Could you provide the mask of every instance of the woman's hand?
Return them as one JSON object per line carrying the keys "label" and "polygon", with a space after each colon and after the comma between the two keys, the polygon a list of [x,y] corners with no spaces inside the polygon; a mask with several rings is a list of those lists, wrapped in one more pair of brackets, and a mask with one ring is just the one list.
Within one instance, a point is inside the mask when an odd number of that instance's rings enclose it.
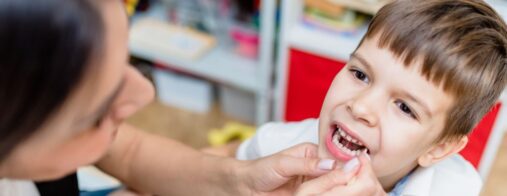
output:
{"label": "woman's hand", "polygon": [[348,164],[342,169],[337,169],[319,177],[303,183],[299,188],[296,194],[297,195],[338,195],[364,196],[362,195],[382,196],[387,195],[374,173],[372,168],[371,163],[366,154],[361,154],[355,162],[356,162],[355,166]]}
{"label": "woman's hand", "polygon": [[276,154],[258,160],[242,162],[243,165],[238,167],[239,171],[237,174],[241,189],[240,192],[250,195],[293,195],[294,191],[302,181],[302,176],[311,176],[316,177],[327,173],[334,168],[334,160],[322,160],[317,158],[317,147],[313,144],[301,144]]}

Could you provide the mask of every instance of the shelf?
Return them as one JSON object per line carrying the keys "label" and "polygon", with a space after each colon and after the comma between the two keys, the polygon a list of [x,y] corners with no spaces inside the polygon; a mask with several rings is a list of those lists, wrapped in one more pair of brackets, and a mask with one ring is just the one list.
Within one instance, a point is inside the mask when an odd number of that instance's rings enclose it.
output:
{"label": "shelf", "polygon": [[[365,0],[327,0],[330,2],[347,7],[348,8],[363,12],[369,14],[373,15],[377,13],[379,9],[390,1],[391,0],[375,0],[371,1]],[[492,6],[503,18],[505,20],[507,20],[507,1],[501,0],[485,0],[488,4]]]}
{"label": "shelf", "polygon": [[365,32],[366,29],[360,29],[355,36],[347,36],[336,34],[331,33],[323,30],[307,27],[301,24],[297,24],[287,32],[290,32],[287,38],[287,41],[290,47],[291,47],[321,55],[330,58],[343,61],[347,61],[350,55],[356,48]]}
{"label": "shelf", "polygon": [[258,89],[256,68],[257,64],[256,61],[241,57],[221,47],[217,47],[213,49],[198,60],[188,60],[170,56],[161,51],[155,50],[143,44],[130,41],[129,45],[130,51],[132,55],[148,60],[150,60],[180,71],[189,73],[209,79],[218,82],[223,83],[254,92]]}
{"label": "shelf", "polygon": [[[504,105],[507,104],[507,86],[502,93],[499,98],[503,103],[504,101]],[[507,130],[506,131],[507,133]]]}
{"label": "shelf", "polygon": [[[348,60],[350,54],[354,51],[363,35],[366,33],[366,27],[360,29],[356,35],[352,36],[347,36],[331,33],[321,29],[308,27],[302,24],[297,24],[297,23],[288,28],[287,33],[287,40],[288,46],[309,52],[322,55],[326,57],[341,60]],[[339,4],[354,9],[370,13],[374,13],[390,0],[381,0],[376,3],[372,3],[365,0],[328,0],[334,3]],[[499,0],[486,0],[506,21],[507,19],[507,2]]]}
{"label": "shelf", "polygon": [[375,1],[361,0],[327,0],[329,1],[336,4],[344,6],[348,8],[363,12],[369,14],[374,15],[380,8],[386,4],[390,0],[379,0]]}
{"label": "shelf", "polygon": [[507,21],[507,1],[497,0],[486,0],[486,2],[494,8],[498,14],[502,17],[504,21]]}
{"label": "shelf", "polygon": [[[131,31],[129,42],[129,48],[131,55],[168,66],[170,68],[214,81],[243,89],[249,91],[256,92],[260,89],[258,79],[259,81],[257,68],[259,65],[258,61],[243,57],[233,52],[232,48],[229,48],[219,45],[207,52],[197,59],[188,59],[172,55],[168,52],[161,49],[160,38],[160,32],[143,32],[141,36],[135,36],[136,32]],[[163,19],[165,15],[165,10],[161,4],[156,4],[147,13],[137,14],[131,19],[131,28],[137,22],[144,18],[148,18]]]}

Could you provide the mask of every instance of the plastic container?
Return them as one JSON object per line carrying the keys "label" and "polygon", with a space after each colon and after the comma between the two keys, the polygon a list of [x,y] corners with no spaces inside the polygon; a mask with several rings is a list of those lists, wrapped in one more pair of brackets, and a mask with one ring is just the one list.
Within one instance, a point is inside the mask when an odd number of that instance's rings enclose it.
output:
{"label": "plastic container", "polygon": [[255,122],[256,107],[255,100],[255,94],[238,89],[222,85],[219,88],[220,105],[223,112],[227,115],[235,119],[240,120],[246,123],[254,124]]}
{"label": "plastic container", "polygon": [[201,113],[205,113],[210,110],[213,100],[213,85],[207,81],[186,76],[178,74],[165,70],[155,69],[153,73],[153,77],[156,85],[157,95],[161,102],[168,105],[177,107],[191,111]]}

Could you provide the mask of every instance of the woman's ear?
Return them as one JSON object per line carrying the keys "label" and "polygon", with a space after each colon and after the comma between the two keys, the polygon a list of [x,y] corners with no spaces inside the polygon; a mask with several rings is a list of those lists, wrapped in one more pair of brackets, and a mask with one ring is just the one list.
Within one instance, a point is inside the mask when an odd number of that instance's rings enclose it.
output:
{"label": "woman's ear", "polygon": [[428,151],[421,155],[418,159],[418,164],[423,167],[427,167],[448,157],[459,152],[460,151],[465,147],[468,142],[468,138],[467,136],[463,136],[459,139],[455,140],[448,140],[434,145],[430,147]]}

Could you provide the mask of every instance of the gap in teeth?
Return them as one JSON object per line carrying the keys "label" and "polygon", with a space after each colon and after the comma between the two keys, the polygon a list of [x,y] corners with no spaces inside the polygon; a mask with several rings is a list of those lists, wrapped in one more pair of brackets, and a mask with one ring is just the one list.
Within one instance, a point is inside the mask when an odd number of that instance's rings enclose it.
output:
{"label": "gap in teeth", "polygon": [[337,132],[339,133],[334,135],[338,135],[344,138],[349,142],[351,142],[358,145],[363,146],[365,145],[363,144],[359,141],[357,139],[353,138],[344,131],[341,128],[337,127]]}
{"label": "gap in teeth", "polygon": [[[361,152],[361,151],[365,149],[363,144],[354,138],[353,138],[349,135],[345,133],[342,129],[338,127],[336,131],[337,131],[337,134],[334,134],[332,140],[333,143],[340,149],[347,154],[351,156],[358,156]],[[358,149],[356,150],[352,150],[344,146],[340,141],[341,137],[342,138],[347,141],[344,142],[350,142],[363,147],[363,148]]]}

